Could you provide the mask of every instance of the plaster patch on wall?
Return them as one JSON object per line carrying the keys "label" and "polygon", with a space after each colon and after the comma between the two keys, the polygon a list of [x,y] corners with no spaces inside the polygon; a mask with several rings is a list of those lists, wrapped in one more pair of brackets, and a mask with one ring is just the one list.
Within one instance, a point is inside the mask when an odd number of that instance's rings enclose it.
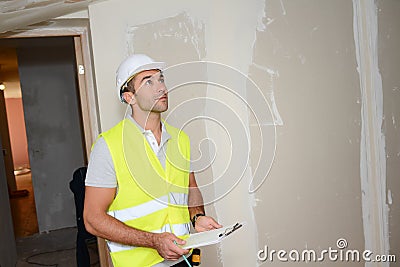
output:
{"label": "plaster patch on wall", "polygon": [[[183,47],[190,48],[194,48],[197,54],[197,59],[201,59],[205,57],[206,52],[204,40],[205,30],[204,23],[196,19],[190,17],[185,13],[179,13],[177,16],[163,19],[155,22],[141,25],[128,27],[127,32],[127,39],[128,54],[134,53],[138,48],[137,46],[139,42],[145,42],[148,46],[147,48],[151,49],[152,44],[157,43],[167,44],[175,41],[179,42],[179,49]],[[169,51],[169,53],[176,51],[177,47],[176,46],[175,50]]]}
{"label": "plaster patch on wall", "polygon": [[[357,65],[357,70],[360,76],[360,85],[362,100],[361,112],[362,124],[360,148],[360,169],[362,196],[362,206],[363,220],[365,244],[365,248],[378,253],[387,254],[389,251],[389,239],[388,218],[389,208],[386,202],[386,168],[385,145],[385,137],[382,131],[382,127],[384,119],[383,114],[383,101],[382,80],[378,66],[377,35],[378,29],[376,4],[373,0],[365,1],[353,0],[353,23]],[[365,263],[367,267],[372,263]],[[387,263],[381,266],[389,266]]]}
{"label": "plaster patch on wall", "polygon": [[392,121],[394,128],[398,128],[396,126],[396,122],[394,114],[392,112]]}
{"label": "plaster patch on wall", "polygon": [[302,65],[304,65],[306,62],[306,57],[302,54],[298,54],[298,57]]}
{"label": "plaster patch on wall", "polygon": [[286,10],[282,0],[280,0],[280,2],[282,10],[282,15],[286,15]]}
{"label": "plaster patch on wall", "polygon": [[[274,126],[275,125],[283,126],[283,121],[279,113],[276,103],[274,94],[275,86],[275,80],[277,80],[279,76],[279,71],[263,66],[253,62],[252,65],[253,66],[265,72],[268,77],[269,83],[269,87],[266,93],[265,91],[264,91],[270,104],[270,106],[272,113],[274,122]],[[268,124],[264,123],[264,125],[270,125],[272,124]]]}
{"label": "plaster patch on wall", "polygon": [[266,14],[265,9],[261,9],[263,10],[260,12],[257,24],[257,31],[265,31],[266,27],[266,25],[264,23],[264,19],[268,20],[267,21],[267,25],[273,22],[274,20],[275,19],[266,18]]}
{"label": "plaster patch on wall", "polygon": [[[256,53],[259,34],[257,33],[268,31],[268,26],[275,21],[276,18],[271,18],[267,16],[267,12],[266,2],[263,2],[263,6],[260,10],[258,24],[255,33],[253,44],[253,53],[251,61],[251,65],[249,67],[249,76],[253,79],[257,86],[268,101],[270,111],[272,116],[271,121],[263,121],[259,122],[259,126],[267,126],[278,125],[282,126],[283,122],[282,118],[279,113],[275,98],[274,90],[276,90],[276,81],[279,77],[279,71],[275,69],[256,63]],[[272,48],[275,54],[280,47],[279,40],[273,36],[273,35],[269,30],[269,37],[272,38],[274,44]],[[281,14],[286,16],[286,11],[282,1],[280,0]],[[249,126],[255,126],[252,121]]]}
{"label": "plaster patch on wall", "polygon": [[258,203],[261,202],[262,202],[262,200],[258,198],[254,198],[253,201],[252,207],[253,205],[253,207],[257,207]]}
{"label": "plaster patch on wall", "polygon": [[393,202],[392,197],[392,193],[390,189],[389,189],[387,194],[388,198],[388,204],[391,205],[392,205]]}
{"label": "plaster patch on wall", "polygon": [[[285,6],[282,0],[278,0],[279,2],[279,6],[276,12],[271,12],[278,15],[279,16],[274,17],[270,17],[266,14],[265,10],[269,10],[269,6],[265,9],[264,10],[265,14],[264,17],[266,21],[266,26],[268,26],[274,22],[279,21],[279,19],[282,19],[288,24],[286,17],[287,14]],[[269,2],[273,2],[271,1],[265,1],[265,6],[266,6],[271,3],[267,3]],[[265,31],[267,27],[266,28],[262,30]],[[257,30],[259,31],[258,27]]]}

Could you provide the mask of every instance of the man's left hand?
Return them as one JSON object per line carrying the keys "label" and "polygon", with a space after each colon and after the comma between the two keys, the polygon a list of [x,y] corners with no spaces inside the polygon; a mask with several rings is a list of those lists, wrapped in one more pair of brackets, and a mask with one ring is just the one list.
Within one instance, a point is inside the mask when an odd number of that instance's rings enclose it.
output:
{"label": "man's left hand", "polygon": [[223,226],[221,225],[215,221],[212,217],[206,216],[201,216],[197,218],[195,225],[195,230],[198,232],[202,232],[220,228]]}

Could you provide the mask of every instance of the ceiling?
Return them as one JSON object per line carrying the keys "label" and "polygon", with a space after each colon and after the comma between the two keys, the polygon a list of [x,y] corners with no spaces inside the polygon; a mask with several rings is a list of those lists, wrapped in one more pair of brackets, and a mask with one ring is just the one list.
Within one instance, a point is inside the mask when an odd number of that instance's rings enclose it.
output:
{"label": "ceiling", "polygon": [[87,8],[89,4],[99,1],[97,0],[0,0],[0,33],[4,33],[12,30],[19,29],[29,25],[42,22],[54,18],[79,11]]}

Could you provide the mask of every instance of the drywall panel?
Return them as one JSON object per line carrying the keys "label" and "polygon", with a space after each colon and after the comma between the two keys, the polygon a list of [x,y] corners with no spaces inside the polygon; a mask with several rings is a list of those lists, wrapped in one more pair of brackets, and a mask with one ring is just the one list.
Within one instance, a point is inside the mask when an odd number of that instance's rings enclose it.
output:
{"label": "drywall panel", "polygon": [[[378,43],[379,69],[382,77],[382,81],[384,122],[382,128],[386,142],[386,175],[387,179],[386,184],[387,199],[384,202],[388,204],[389,210],[389,236],[390,254],[396,254],[399,258],[400,244],[400,175],[400,127],[399,123],[400,119],[400,79],[398,73],[400,66],[400,56],[398,49],[400,46],[400,20],[398,15],[400,11],[400,1],[377,1],[378,15]],[[390,266],[399,266],[398,262]]]}
{"label": "drywall panel", "polygon": [[[258,30],[254,46],[253,63],[250,69],[250,74],[276,109],[275,120],[277,125],[276,156],[270,173],[263,185],[256,193],[256,204],[254,208],[258,231],[258,249],[282,249],[288,252],[292,249],[321,251],[330,248],[337,249],[336,243],[339,238],[346,238],[349,248],[362,250],[364,246],[360,178],[360,147],[361,101],[353,32],[353,12],[352,3],[348,1],[280,1],[266,1],[264,22],[265,28]],[[287,263],[277,260],[276,255],[274,261],[270,258],[260,261],[261,266],[286,266]],[[362,266],[359,262],[339,262],[334,266]],[[324,262],[308,262],[309,266],[331,265],[327,256]]]}

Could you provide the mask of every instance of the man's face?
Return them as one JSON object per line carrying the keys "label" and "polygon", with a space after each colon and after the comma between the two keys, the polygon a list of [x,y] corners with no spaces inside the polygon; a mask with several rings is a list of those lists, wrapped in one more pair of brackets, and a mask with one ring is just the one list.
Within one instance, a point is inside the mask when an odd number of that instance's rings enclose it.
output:
{"label": "man's face", "polygon": [[134,96],[136,101],[136,105],[143,111],[148,112],[153,112],[160,113],[166,111],[168,108],[168,91],[165,85],[164,81],[164,77],[162,73],[158,70],[146,70],[136,75],[133,81],[135,90]]}

